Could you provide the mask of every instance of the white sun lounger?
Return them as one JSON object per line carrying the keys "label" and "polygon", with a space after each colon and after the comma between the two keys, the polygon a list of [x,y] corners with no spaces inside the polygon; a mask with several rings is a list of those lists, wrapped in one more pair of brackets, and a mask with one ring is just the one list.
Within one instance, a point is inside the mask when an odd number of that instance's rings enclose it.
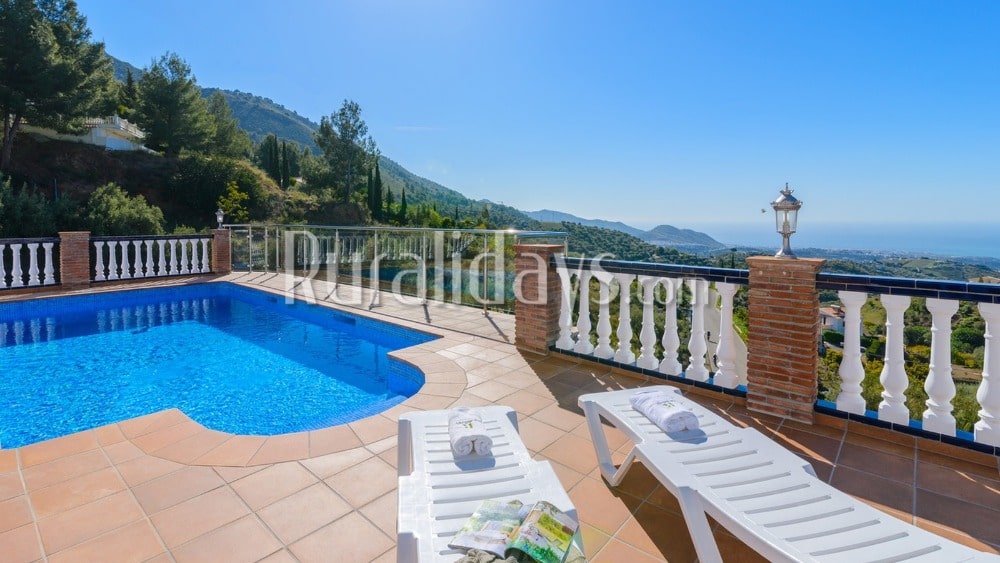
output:
{"label": "white sun lounger", "polygon": [[447,410],[404,413],[399,419],[398,454],[398,531],[397,560],[401,562],[454,561],[465,553],[448,547],[448,543],[484,499],[519,500],[527,504],[544,499],[578,520],[576,510],[561,483],[548,462],[532,460],[518,433],[516,413],[507,406],[478,407],[493,442],[492,456],[471,455],[456,459],[450,447]]}
{"label": "white sun lounger", "polygon": [[[817,479],[810,464],[752,428],[741,428],[692,401],[686,401],[699,418],[700,430],[666,434],[630,405],[629,398],[635,389],[582,395],[578,403],[584,410],[603,476],[613,487],[619,484],[634,460],[638,460],[678,499],[701,563],[722,561],[706,514],[770,561],[897,561],[908,560],[934,562],[955,561],[1000,561],[998,556],[974,550],[894,518]],[[615,469],[600,418],[624,432],[634,445],[623,463]],[[675,391],[682,402],[680,391],[670,386],[660,387]]]}

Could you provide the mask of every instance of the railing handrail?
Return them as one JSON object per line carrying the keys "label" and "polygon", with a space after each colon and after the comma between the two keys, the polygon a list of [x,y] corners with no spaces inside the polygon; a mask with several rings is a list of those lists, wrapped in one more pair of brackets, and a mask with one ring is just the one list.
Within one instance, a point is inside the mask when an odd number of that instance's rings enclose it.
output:
{"label": "railing handrail", "polygon": [[130,241],[137,240],[141,241],[148,240],[173,240],[186,239],[193,240],[212,239],[214,235],[208,234],[198,234],[184,235],[178,234],[176,235],[161,235],[139,236],[93,236],[90,238],[91,242],[98,241]]}
{"label": "railing handrail", "polygon": [[60,237],[28,237],[26,238],[0,238],[0,244],[32,243],[49,243],[47,242],[57,243],[60,241]]}
{"label": "railing handrail", "polygon": [[239,224],[223,224],[222,228],[228,229],[239,228],[286,228],[290,230],[313,229],[348,231],[393,232],[429,233],[444,232],[467,234],[505,234],[512,235],[518,238],[552,238],[567,237],[569,233],[560,231],[541,231],[510,229],[464,229],[421,227],[354,226],[321,225],[311,224],[264,224],[243,223]]}
{"label": "railing handrail", "polygon": [[694,277],[710,281],[747,285],[749,281],[749,270],[734,269],[702,266],[616,260],[600,258],[562,257],[553,257],[553,265],[560,265],[555,261],[560,261],[567,267],[571,269],[592,269],[595,264],[602,270],[611,273],[617,273],[666,277]]}
{"label": "railing handrail", "polygon": [[952,300],[960,300],[987,303],[1000,303],[1000,284],[993,284],[952,280],[941,280],[871,276],[820,272],[817,276],[817,288],[823,290],[847,291],[918,297],[925,297]]}

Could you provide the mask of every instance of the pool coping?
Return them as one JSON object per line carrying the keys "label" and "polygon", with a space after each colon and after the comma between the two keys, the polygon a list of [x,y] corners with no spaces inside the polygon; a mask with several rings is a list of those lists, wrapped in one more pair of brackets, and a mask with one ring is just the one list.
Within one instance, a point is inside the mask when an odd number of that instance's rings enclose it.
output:
{"label": "pool coping", "polygon": [[[147,455],[187,465],[237,467],[246,467],[307,459],[373,445],[385,440],[395,440],[397,417],[404,412],[450,408],[469,386],[465,369],[441,351],[470,342],[480,337],[433,325],[419,323],[395,316],[317,299],[315,304],[340,312],[391,324],[434,336],[434,340],[390,352],[388,357],[413,367],[423,374],[424,384],[415,394],[391,408],[355,421],[313,430],[267,436],[231,434],[207,428],[189,417],[176,407],[17,448],[30,457],[33,449],[57,440],[73,441],[74,436],[92,432],[100,444],[127,440]],[[228,275],[210,279],[184,280],[184,284],[225,282],[286,297],[289,293],[274,287],[242,282]],[[143,289],[147,285],[132,284],[113,288],[125,291]],[[365,297],[362,288],[349,288]],[[102,287],[103,292],[112,288]]]}

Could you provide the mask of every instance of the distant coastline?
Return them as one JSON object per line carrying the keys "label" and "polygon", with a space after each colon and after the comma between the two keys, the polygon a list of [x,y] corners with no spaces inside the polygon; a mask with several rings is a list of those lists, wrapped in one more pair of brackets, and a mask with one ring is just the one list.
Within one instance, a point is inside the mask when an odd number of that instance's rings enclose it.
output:
{"label": "distant coastline", "polygon": [[[1000,259],[1000,223],[976,223],[954,224],[945,223],[923,224],[897,224],[815,223],[800,221],[799,231],[792,236],[792,248],[817,248],[821,249],[896,252],[948,257],[987,257]],[[690,227],[706,233],[726,245],[741,246],[778,247],[780,240],[774,229],[773,221],[748,224],[726,224],[694,225]]]}

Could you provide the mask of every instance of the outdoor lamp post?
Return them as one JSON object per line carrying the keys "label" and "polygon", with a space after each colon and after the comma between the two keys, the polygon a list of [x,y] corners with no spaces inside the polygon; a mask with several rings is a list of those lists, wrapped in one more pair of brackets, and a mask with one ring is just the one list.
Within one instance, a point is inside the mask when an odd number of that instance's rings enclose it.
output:
{"label": "outdoor lamp post", "polygon": [[776,230],[782,237],[782,248],[776,253],[775,257],[792,258],[796,258],[790,247],[790,237],[796,230],[798,209],[802,206],[802,202],[796,199],[792,194],[793,190],[789,189],[787,182],[784,189],[780,192],[781,196],[771,203],[776,215]]}
{"label": "outdoor lamp post", "polygon": [[224,213],[220,208],[215,212],[215,216],[218,224],[218,228],[221,229],[224,218]]}

